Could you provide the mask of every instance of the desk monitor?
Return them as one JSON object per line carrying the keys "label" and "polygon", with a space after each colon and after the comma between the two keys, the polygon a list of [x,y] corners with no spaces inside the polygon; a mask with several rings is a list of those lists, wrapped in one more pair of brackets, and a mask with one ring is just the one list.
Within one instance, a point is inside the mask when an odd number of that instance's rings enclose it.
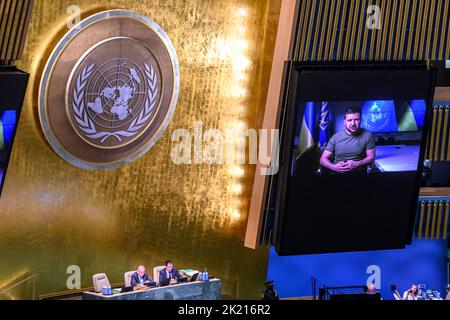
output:
{"label": "desk monitor", "polygon": [[178,279],[178,283],[184,283],[188,282],[188,277],[182,277]]}
{"label": "desk monitor", "polygon": [[198,272],[196,273],[191,277],[190,281],[192,282],[197,281],[199,274]]}
{"label": "desk monitor", "polygon": [[145,282],[144,285],[148,287],[156,287],[157,285],[157,283],[152,281],[153,282]]}
{"label": "desk monitor", "polygon": [[128,287],[124,287],[121,289],[121,293],[131,292],[135,289],[134,288],[133,286],[126,286]]}
{"label": "desk monitor", "polygon": [[160,282],[159,281],[159,286],[168,286],[170,284],[170,280],[172,279],[169,278],[167,278],[165,279]]}

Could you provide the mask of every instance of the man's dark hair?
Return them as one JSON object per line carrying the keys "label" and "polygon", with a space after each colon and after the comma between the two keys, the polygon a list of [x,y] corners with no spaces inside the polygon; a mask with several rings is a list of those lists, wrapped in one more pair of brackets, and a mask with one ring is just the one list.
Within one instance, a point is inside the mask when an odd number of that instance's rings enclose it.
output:
{"label": "man's dark hair", "polygon": [[173,264],[173,261],[171,260],[166,260],[165,262],[165,266],[168,266],[168,264]]}
{"label": "man's dark hair", "polygon": [[361,114],[362,112],[360,107],[350,106],[352,107],[347,108],[345,112],[345,117],[348,114],[353,114],[357,113]]}

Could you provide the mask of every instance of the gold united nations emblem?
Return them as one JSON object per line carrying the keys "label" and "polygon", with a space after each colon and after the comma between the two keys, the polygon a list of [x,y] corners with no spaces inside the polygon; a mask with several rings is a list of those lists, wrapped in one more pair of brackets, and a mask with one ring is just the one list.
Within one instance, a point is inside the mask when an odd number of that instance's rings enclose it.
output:
{"label": "gold united nations emblem", "polygon": [[176,107],[179,88],[179,65],[175,50],[168,36],[157,24],[148,18],[137,13],[123,10],[113,10],[96,14],[82,21],[65,35],[55,48],[48,61],[44,70],[40,88],[39,110],[40,120],[45,136],[55,151],[68,162],[82,168],[92,170],[113,169],[135,160],[144,154],[154,145],[164,132]]}

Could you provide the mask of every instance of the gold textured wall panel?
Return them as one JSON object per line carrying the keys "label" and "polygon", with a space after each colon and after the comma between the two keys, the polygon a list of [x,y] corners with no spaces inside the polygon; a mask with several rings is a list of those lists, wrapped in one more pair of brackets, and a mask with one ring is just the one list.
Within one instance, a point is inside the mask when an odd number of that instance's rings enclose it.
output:
{"label": "gold textured wall panel", "polygon": [[[149,268],[160,264],[169,257],[174,259],[178,267],[207,268],[209,272],[223,279],[223,294],[241,298],[257,298],[266,276],[268,249],[250,250],[243,247],[246,218],[254,171],[254,166],[243,166],[236,176],[232,166],[222,165],[175,166],[170,159],[172,131],[178,128],[193,130],[195,120],[202,121],[205,130],[211,128],[226,129],[240,123],[252,128],[258,128],[264,108],[281,0],[195,0],[99,1],[95,1],[37,0],[34,7],[23,59],[17,66],[32,74],[0,203],[0,288],[23,273],[38,274],[37,294],[65,291],[68,265],[80,265],[82,273],[82,287],[92,287],[92,274],[105,271],[113,284],[123,282],[123,273],[143,263]],[[83,18],[93,13],[108,9],[128,9],[143,13],[160,25],[170,37],[177,51],[181,68],[181,86],[179,102],[171,124],[161,140],[143,157],[131,165],[109,172],[88,172],[69,165],[54,153],[42,136],[37,115],[37,90],[43,66],[54,45],[67,30],[68,6],[79,5]]]}

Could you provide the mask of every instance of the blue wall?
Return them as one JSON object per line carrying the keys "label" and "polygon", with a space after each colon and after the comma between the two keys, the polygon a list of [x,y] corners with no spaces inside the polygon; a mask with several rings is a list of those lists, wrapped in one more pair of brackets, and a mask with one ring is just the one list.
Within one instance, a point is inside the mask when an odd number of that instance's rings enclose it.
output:
{"label": "blue wall", "polygon": [[346,286],[365,285],[371,274],[367,273],[367,268],[373,265],[380,266],[381,284],[381,291],[383,299],[393,299],[390,289],[390,284],[396,284],[401,295],[413,283],[424,283],[429,288],[433,288],[444,293],[447,282],[446,266],[447,246],[447,241],[415,241],[412,245],[400,250],[375,251],[346,253],[311,255],[279,257],[272,247],[270,254],[267,279],[275,281],[275,287],[282,298],[312,296],[311,277],[316,277],[319,281],[317,287],[330,286]]}

